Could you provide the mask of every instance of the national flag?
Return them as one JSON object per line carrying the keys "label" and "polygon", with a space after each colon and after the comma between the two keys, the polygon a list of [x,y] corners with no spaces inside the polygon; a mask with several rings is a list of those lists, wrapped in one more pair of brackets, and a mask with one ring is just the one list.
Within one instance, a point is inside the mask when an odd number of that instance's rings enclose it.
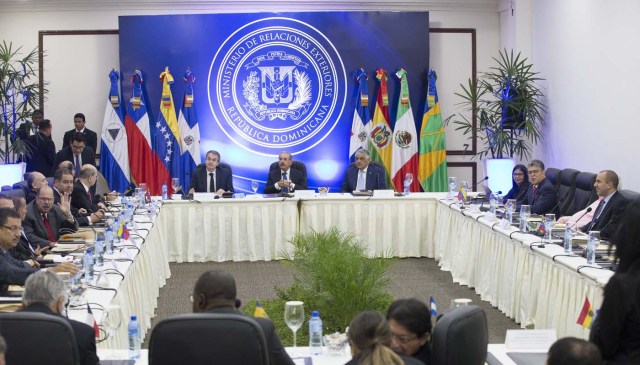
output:
{"label": "national flag", "polygon": [[254,317],[265,318],[269,318],[266,312],[259,301],[256,301],[256,307],[254,311]]}
{"label": "national flag", "polygon": [[578,324],[582,325],[583,327],[591,329],[592,324],[595,317],[594,311],[592,306],[591,306],[590,302],[587,296],[583,305],[582,309],[578,318],[577,323]]}
{"label": "national flag", "polygon": [[129,239],[130,235],[129,229],[127,227],[125,222],[123,221],[121,221],[121,223],[117,233],[119,238],[126,240]]}
{"label": "national flag", "polygon": [[98,338],[100,334],[99,327],[96,321],[90,306],[87,302],[87,318],[85,323],[94,329],[94,334],[96,338]]}
{"label": "national flag", "polygon": [[119,72],[114,69],[109,74],[110,84],[110,90],[105,112],[101,137],[100,170],[108,184],[110,189],[123,194],[131,186],[130,177],[130,171],[128,149],[128,140],[123,115],[123,106],[120,94]]}
{"label": "national flag", "polygon": [[352,126],[350,134],[350,146],[349,150],[350,162],[355,162],[355,154],[359,149],[369,150],[369,137],[371,122],[368,100],[368,76],[363,68],[356,70],[355,75],[356,81],[355,96],[356,98]]}
{"label": "national flag", "polygon": [[383,166],[386,172],[386,184],[388,188],[392,188],[390,176],[392,161],[392,145],[393,131],[390,126],[389,121],[389,104],[387,86],[387,72],[381,68],[376,71],[376,77],[379,83],[376,106],[375,105],[374,113],[370,130],[370,147],[369,149],[371,160],[379,163]]}
{"label": "national flag", "polygon": [[461,187],[458,193],[458,200],[461,201],[466,201],[467,197],[467,193],[464,187]]}
{"label": "national flag", "polygon": [[143,79],[141,70],[136,70],[132,77],[133,89],[132,96],[130,102],[127,106],[127,112],[125,116],[125,126],[128,138],[129,157],[131,172],[131,178],[135,184],[146,183],[151,194],[160,196],[162,183],[168,178],[168,173],[165,175],[155,167],[162,164],[162,163],[152,149],[149,121],[149,116],[146,107],[147,103],[142,92],[142,87]]}
{"label": "national flag", "polygon": [[415,192],[420,192],[420,185],[417,178],[418,166],[418,142],[414,118],[410,102],[407,78],[407,73],[405,69],[401,69],[395,73],[400,81],[401,92],[400,92],[398,106],[394,128],[393,137],[392,179],[396,191],[403,191],[403,184],[409,173],[410,175],[410,191]]}
{"label": "national flag", "polygon": [[437,310],[435,298],[432,295],[430,298],[430,312],[432,317],[437,317]]}
{"label": "national flag", "polygon": [[185,85],[185,91],[183,101],[178,120],[179,126],[179,132],[181,140],[181,161],[180,166],[181,172],[179,176],[172,177],[179,177],[184,190],[187,189],[190,185],[192,171],[202,162],[200,150],[200,135],[198,122],[194,105],[194,101],[193,84],[196,78],[188,68],[183,78]]}
{"label": "national flag", "polygon": [[420,134],[419,149],[419,170],[418,174],[420,183],[425,192],[445,192],[448,190],[445,133],[441,116],[436,86],[437,73],[431,68],[428,73],[428,88],[427,95]]}
{"label": "national flag", "polygon": [[160,184],[166,183],[168,188],[168,193],[172,195],[173,191],[171,184],[171,176],[179,177],[181,173],[180,166],[180,134],[172,95],[170,85],[174,83],[173,76],[170,74],[168,66],[160,75],[160,79],[162,83],[162,91],[160,103],[160,112],[158,116],[158,120],[155,125],[155,136],[153,144],[153,148],[163,164],[158,166],[159,172],[165,178],[160,180]]}

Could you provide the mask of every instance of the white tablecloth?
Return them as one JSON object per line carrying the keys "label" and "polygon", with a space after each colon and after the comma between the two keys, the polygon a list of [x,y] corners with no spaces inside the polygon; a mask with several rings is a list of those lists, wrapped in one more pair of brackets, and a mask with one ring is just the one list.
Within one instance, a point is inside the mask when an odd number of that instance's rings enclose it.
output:
{"label": "white tablecloth", "polygon": [[543,248],[534,246],[540,243],[540,238],[532,235],[522,234],[511,228],[506,230],[499,228],[497,223],[484,219],[483,214],[469,214],[445,201],[438,205],[437,217],[435,257],[442,269],[451,272],[454,282],[473,287],[482,298],[501,310],[504,314],[520,323],[522,327],[533,326],[539,329],[556,329],[558,337],[571,336],[587,338],[590,331],[575,323],[587,297],[594,308],[598,309],[602,301],[602,287],[613,273],[608,270],[587,267],[578,272],[579,267],[586,264],[586,259],[579,257],[564,257],[563,248],[557,245],[549,244]]}
{"label": "white tablecloth", "polygon": [[434,237],[436,221],[434,220],[438,200],[434,199],[442,194],[413,193],[408,196],[386,198],[368,197],[353,197],[349,194],[328,194],[328,196],[302,200],[300,212],[300,229],[301,233],[316,231],[320,232],[328,230],[332,227],[337,227],[343,232],[354,234],[356,238],[366,245],[371,257],[384,255],[394,257],[433,257]]}

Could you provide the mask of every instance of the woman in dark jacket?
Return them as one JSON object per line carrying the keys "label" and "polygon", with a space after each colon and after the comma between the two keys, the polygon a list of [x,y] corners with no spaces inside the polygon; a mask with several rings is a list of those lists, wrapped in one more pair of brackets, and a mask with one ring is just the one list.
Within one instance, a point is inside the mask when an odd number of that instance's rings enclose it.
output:
{"label": "woman in dark jacket", "polygon": [[530,184],[529,182],[527,169],[523,164],[518,164],[513,168],[512,177],[512,189],[504,197],[504,203],[509,199],[513,199],[520,200],[522,199]]}
{"label": "woman in dark jacket", "polygon": [[617,266],[616,271],[605,286],[603,303],[594,323],[590,336],[590,341],[595,343],[598,347],[606,364],[640,364],[640,224],[640,201],[631,199],[626,208],[620,225],[611,242],[616,246],[616,256]]}

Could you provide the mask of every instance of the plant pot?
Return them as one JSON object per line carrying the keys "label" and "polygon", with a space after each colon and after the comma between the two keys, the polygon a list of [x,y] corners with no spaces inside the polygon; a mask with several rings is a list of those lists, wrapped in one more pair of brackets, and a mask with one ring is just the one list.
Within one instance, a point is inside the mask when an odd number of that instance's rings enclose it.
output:
{"label": "plant pot", "polygon": [[488,184],[491,191],[495,193],[500,192],[501,197],[502,196],[506,195],[512,187],[512,171],[516,164],[515,158],[507,158],[503,159],[483,159],[483,164],[485,175],[489,177]]}

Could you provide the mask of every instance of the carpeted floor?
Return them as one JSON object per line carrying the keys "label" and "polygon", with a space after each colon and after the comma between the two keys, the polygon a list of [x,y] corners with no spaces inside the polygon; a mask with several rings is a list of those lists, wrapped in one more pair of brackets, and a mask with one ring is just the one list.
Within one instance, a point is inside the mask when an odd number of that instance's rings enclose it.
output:
{"label": "carpeted floor", "polygon": [[[238,288],[238,297],[244,303],[257,298],[264,299],[275,298],[273,286],[287,286],[292,283],[292,268],[281,262],[274,261],[270,262],[179,263],[170,264],[172,274],[165,287],[161,289],[155,318],[152,322],[152,327],[160,320],[178,314],[191,312],[191,305],[189,298],[196,280],[202,272],[212,269],[226,270],[235,277]],[[454,298],[468,298],[485,310],[489,325],[489,343],[503,343],[507,329],[520,329],[519,325],[486,302],[480,300],[473,289],[453,283],[450,273],[441,271],[434,259],[420,258],[409,258],[405,259],[395,259],[395,264],[390,272],[391,282],[390,292],[396,298],[415,297],[428,303],[429,296],[435,297],[439,311],[446,309]],[[144,346],[148,347],[149,331]]]}

